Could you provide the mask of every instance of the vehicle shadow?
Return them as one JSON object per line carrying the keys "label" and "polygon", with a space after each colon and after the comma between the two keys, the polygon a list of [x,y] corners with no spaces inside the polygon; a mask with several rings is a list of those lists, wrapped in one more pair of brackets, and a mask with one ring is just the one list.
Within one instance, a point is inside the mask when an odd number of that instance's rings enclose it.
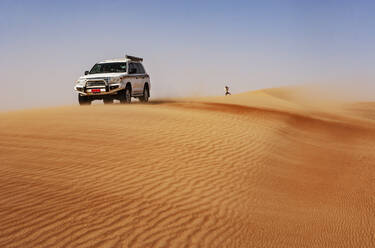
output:
{"label": "vehicle shadow", "polygon": [[143,103],[145,102],[136,101],[132,101],[132,103],[130,104],[141,105],[156,105],[167,104],[176,103],[179,101],[172,100],[162,99],[159,99],[155,100],[150,100],[149,102]]}

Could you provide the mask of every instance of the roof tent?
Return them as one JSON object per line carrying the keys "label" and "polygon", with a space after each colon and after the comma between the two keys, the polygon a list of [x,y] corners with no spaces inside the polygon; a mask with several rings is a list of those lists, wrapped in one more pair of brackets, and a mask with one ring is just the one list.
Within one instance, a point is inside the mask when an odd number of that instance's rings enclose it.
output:
{"label": "roof tent", "polygon": [[143,60],[143,58],[135,57],[136,56],[125,55],[125,58],[130,60],[133,61],[138,62],[142,62]]}

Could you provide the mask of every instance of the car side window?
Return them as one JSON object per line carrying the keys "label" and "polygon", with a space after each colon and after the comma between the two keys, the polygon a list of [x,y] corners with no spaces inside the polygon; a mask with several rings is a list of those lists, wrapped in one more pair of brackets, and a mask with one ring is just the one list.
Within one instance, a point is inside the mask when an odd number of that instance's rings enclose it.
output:
{"label": "car side window", "polygon": [[137,74],[138,72],[137,68],[134,63],[130,63],[129,66],[129,74]]}
{"label": "car side window", "polygon": [[139,65],[139,63],[136,63],[134,64],[137,70],[137,74],[140,74],[141,72]]}
{"label": "car side window", "polygon": [[139,68],[139,72],[140,74],[144,74],[145,72],[143,65],[140,63],[138,63]]}

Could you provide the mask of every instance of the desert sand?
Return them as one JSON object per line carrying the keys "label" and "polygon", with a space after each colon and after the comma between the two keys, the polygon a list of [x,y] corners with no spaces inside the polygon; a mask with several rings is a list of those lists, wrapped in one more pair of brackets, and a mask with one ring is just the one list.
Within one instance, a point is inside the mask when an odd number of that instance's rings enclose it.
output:
{"label": "desert sand", "polygon": [[5,112],[0,115],[0,247],[375,247],[375,104],[371,102],[351,103],[331,102],[304,95],[290,88],[262,90],[224,97],[208,97],[167,100],[154,100],[151,104],[73,106]]}

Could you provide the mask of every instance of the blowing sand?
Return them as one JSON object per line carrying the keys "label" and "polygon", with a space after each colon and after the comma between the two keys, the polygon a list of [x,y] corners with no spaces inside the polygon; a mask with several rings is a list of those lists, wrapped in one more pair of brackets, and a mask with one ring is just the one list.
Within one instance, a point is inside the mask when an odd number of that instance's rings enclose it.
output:
{"label": "blowing sand", "polygon": [[172,101],[156,101],[150,104],[76,106],[0,113],[0,247],[375,247],[375,103],[342,104],[321,102],[317,104],[291,93],[291,89],[272,89],[230,96]]}

